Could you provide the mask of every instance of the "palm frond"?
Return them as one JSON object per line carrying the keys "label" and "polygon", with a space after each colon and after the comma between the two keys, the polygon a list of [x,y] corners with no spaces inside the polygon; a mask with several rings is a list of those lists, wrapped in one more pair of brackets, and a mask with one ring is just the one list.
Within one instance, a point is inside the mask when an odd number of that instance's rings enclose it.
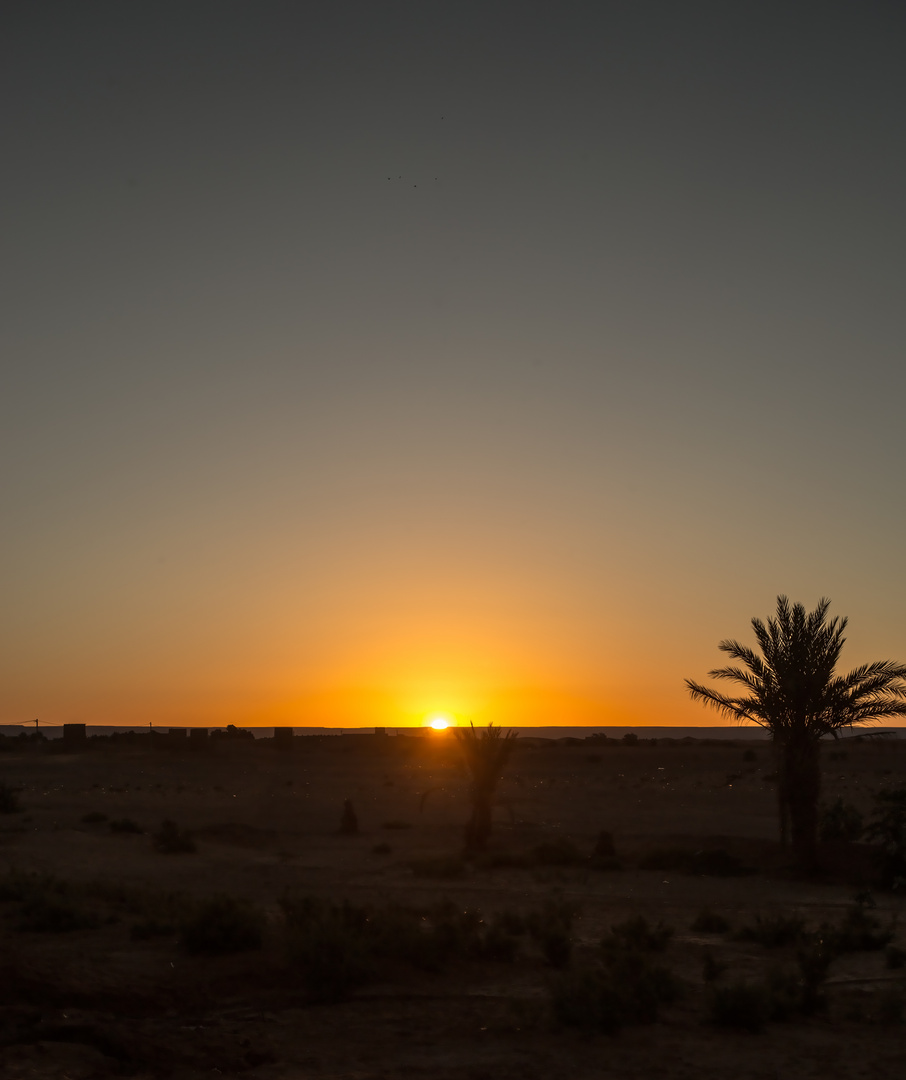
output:
{"label": "palm frond", "polygon": [[732,697],[687,679],[686,684],[692,698],[730,718],[751,721],[769,729],[775,738],[788,738],[798,733],[813,739],[840,728],[888,717],[906,715],[906,666],[886,660],[863,665],[843,676],[834,676],[848,621],[845,617],[828,619],[829,599],[821,598],[812,613],[782,595],[777,598],[776,614],[765,621],[755,617],[750,621],[761,653],[731,638],[720,642],[718,648],[742,665],[712,669],[710,678],[737,683],[748,692],[748,697]]}

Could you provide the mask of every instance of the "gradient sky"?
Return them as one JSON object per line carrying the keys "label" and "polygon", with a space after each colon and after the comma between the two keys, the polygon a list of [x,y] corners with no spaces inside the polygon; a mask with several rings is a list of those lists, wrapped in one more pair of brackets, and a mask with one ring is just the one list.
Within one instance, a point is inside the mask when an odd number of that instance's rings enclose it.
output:
{"label": "gradient sky", "polygon": [[811,606],[824,594],[850,621],[844,666],[882,657],[906,661],[904,538],[906,279],[906,9],[900,2],[382,2],[37,3],[5,3],[0,20],[2,283],[0,426],[0,722],[401,725],[444,711],[459,720],[511,724],[703,724],[720,722],[686,699],[682,678],[704,678],[724,636],[750,639],[749,618],[771,614],[778,592]]}

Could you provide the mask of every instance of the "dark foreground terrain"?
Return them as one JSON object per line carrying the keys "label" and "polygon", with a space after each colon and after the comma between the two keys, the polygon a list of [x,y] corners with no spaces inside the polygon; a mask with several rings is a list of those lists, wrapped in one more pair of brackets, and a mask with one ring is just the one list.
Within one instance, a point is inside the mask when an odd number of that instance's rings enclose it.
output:
{"label": "dark foreground terrain", "polygon": [[[877,741],[824,746],[825,803],[838,806],[817,876],[797,876],[777,843],[773,765],[767,743],[525,741],[514,754],[500,789],[491,848],[482,858],[463,859],[461,841],[469,790],[450,736],[295,738],[290,748],[235,738],[192,748],[187,740],[93,740],[76,753],[36,741],[6,740],[0,758],[0,927],[0,1078],[164,1077],[335,1078],[685,1077],[696,1078],[900,1077],[906,1074],[906,944],[900,891],[886,887],[877,844],[856,841],[859,813],[870,820],[876,791],[902,785],[906,749]],[[344,799],[352,802],[358,829],[340,832]]]}

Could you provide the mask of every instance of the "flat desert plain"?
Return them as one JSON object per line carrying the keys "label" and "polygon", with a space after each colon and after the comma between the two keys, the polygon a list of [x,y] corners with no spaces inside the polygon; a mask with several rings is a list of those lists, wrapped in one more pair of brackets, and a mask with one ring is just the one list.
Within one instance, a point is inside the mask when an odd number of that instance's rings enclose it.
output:
{"label": "flat desert plain", "polygon": [[[0,818],[0,1077],[7,1078],[171,1077],[334,1078],[695,1078],[903,1077],[906,1073],[903,898],[879,886],[872,847],[840,840],[823,846],[821,872],[803,877],[778,844],[774,763],[767,742],[519,740],[498,789],[490,848],[481,858],[462,858],[470,791],[454,737],[446,735],[297,737],[289,745],[270,740],[96,739],[65,753],[61,743],[6,739],[0,762],[8,809]],[[902,784],[906,747],[872,739],[822,745],[823,800],[841,798],[869,817],[875,792]],[[351,801],[357,828],[340,831],[345,799]]]}

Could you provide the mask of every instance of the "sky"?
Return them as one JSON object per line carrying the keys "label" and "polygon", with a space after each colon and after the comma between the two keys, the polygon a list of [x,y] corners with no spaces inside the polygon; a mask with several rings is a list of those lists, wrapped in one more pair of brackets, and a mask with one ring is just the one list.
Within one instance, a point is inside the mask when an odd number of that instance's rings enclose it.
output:
{"label": "sky", "polygon": [[751,639],[750,618],[770,615],[781,592],[811,608],[824,595],[850,622],[842,665],[906,657],[904,348],[906,264],[906,9],[899,2],[433,2],[33,2],[6,3],[0,16],[0,274],[0,723],[401,726],[434,717],[512,725],[688,725],[720,722],[688,700],[683,683],[722,663],[721,638]]}

